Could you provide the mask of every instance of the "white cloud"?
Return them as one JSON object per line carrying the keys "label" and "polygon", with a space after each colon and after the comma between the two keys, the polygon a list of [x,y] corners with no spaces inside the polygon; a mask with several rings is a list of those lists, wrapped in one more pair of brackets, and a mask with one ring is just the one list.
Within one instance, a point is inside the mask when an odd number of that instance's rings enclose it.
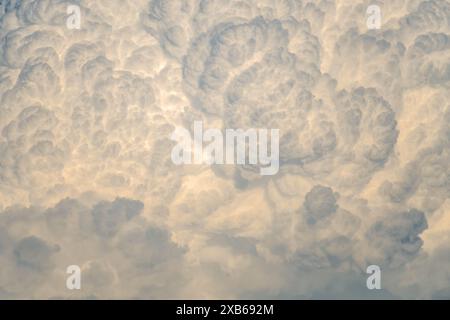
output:
{"label": "white cloud", "polygon": [[[72,264],[81,264],[84,290],[74,295],[86,298],[264,298],[381,297],[437,298],[448,296],[450,280],[444,271],[449,263],[448,250],[450,176],[449,105],[450,4],[444,0],[408,0],[374,1],[382,10],[381,30],[367,30],[366,10],[373,0],[299,1],[152,0],[122,1],[6,0],[0,13],[0,265],[0,298],[71,298],[75,293],[65,290],[65,268]],[[191,128],[194,120],[204,120],[205,126],[220,128],[280,128],[280,174],[263,178],[252,166],[175,166],[171,161],[171,133],[176,126]],[[365,287],[365,266],[377,262],[383,271],[383,293],[369,292]],[[81,30],[66,29],[66,8],[73,4],[81,6]]]}

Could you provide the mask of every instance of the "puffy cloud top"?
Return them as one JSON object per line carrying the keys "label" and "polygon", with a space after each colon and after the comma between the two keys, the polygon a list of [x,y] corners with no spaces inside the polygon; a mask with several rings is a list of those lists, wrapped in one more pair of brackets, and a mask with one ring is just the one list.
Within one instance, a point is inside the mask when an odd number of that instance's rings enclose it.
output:
{"label": "puffy cloud top", "polygon": [[[251,0],[132,0],[0,0],[0,266],[0,298],[330,298],[343,297],[447,298],[450,291],[449,265],[450,121],[450,3],[446,0],[407,0],[375,1],[382,13],[381,29],[369,30],[366,11],[371,1]],[[280,169],[277,175],[261,177],[252,165],[175,166],[171,160],[171,132],[180,125],[190,130],[197,119],[209,128],[228,129],[268,128],[280,129]],[[379,264],[383,273],[383,292],[373,293],[365,289],[366,268],[370,264]],[[66,267],[75,264],[82,268],[82,290],[76,292],[65,289]],[[68,6],[80,7],[80,29],[67,28]]]}

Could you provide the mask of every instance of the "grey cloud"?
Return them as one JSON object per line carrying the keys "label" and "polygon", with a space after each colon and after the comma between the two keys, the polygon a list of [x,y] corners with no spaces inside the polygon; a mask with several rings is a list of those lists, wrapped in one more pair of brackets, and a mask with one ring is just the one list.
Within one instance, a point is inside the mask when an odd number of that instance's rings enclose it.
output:
{"label": "grey cloud", "polygon": [[[396,267],[401,264],[414,257],[419,251],[423,245],[423,241],[419,236],[428,226],[424,213],[414,209],[394,215],[375,223],[369,230],[367,234],[372,249],[371,252],[374,256],[375,261],[371,261],[371,263],[378,263],[382,262],[388,266]],[[380,257],[383,260],[379,261]]]}
{"label": "grey cloud", "polygon": [[336,196],[331,188],[320,186],[315,186],[306,195],[305,199],[304,206],[306,210],[308,223],[315,224],[319,220],[326,217],[331,214],[335,213],[338,207],[336,203]]}
{"label": "grey cloud", "polygon": [[[10,298],[38,298],[67,297],[70,292],[66,291],[64,275],[68,266],[74,264],[81,266],[84,290],[80,294],[84,296],[88,295],[129,298],[137,293],[146,283],[135,282],[134,277],[146,277],[150,279],[160,273],[162,265],[171,264],[180,265],[185,250],[173,242],[168,231],[150,224],[138,216],[143,207],[141,202],[122,198],[109,202],[103,201],[90,207],[77,200],[67,199],[48,210],[13,208],[1,213],[0,227],[5,230],[0,239],[0,258],[4,269],[0,281],[0,288],[10,293]],[[21,286],[18,280],[24,274],[28,280]],[[151,294],[162,296],[165,294],[156,291]],[[117,286],[122,289],[129,288],[121,292]],[[181,273],[181,269],[172,271]],[[169,281],[168,277],[160,281]]]}
{"label": "grey cloud", "polygon": [[93,217],[93,220],[97,233],[105,237],[112,237],[117,233],[121,225],[130,220],[135,216],[138,215],[143,208],[143,204],[138,201],[130,201],[126,199],[117,199],[111,203],[105,203],[105,202],[97,204],[93,209],[92,213]]}
{"label": "grey cloud", "polygon": [[51,257],[59,248],[50,246],[44,241],[34,236],[22,238],[15,246],[14,249],[14,254],[16,258],[17,263],[24,266],[39,270],[51,268]]}

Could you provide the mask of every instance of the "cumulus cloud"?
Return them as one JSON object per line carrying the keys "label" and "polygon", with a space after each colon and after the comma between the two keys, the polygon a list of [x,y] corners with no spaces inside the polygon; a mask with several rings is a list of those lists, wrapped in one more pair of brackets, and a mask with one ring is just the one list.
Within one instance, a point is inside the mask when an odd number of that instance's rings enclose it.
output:
{"label": "cumulus cloud", "polygon": [[[98,0],[0,0],[0,266],[0,298],[24,298],[449,298],[450,280],[445,271],[450,265],[448,241],[450,228],[450,111],[449,106],[450,2],[443,0],[348,1],[202,0]],[[230,129],[266,128],[280,129],[280,169],[277,175],[262,176],[254,165],[175,166],[171,160],[171,132],[179,126],[192,130],[193,121],[203,121],[205,128]],[[366,269],[371,263],[381,266],[383,291],[375,292],[365,288]],[[65,288],[66,267],[75,264],[82,268],[82,291],[72,291]],[[383,18],[380,30],[368,30],[366,8],[379,4]],[[68,5],[80,6],[81,29],[69,29],[66,24]]]}
{"label": "cumulus cloud", "polygon": [[[29,208],[11,208],[2,213],[0,220],[2,232],[0,259],[4,270],[0,279],[0,286],[4,298],[62,298],[68,297],[88,298],[152,297],[154,298],[169,297],[170,278],[181,276],[181,262],[185,249],[178,245],[172,240],[172,236],[165,228],[149,222],[141,216],[144,205],[139,201],[122,198],[118,198],[113,201],[103,201],[90,205],[85,201],[70,199],[65,199],[49,209]],[[68,294],[65,287],[66,268],[74,264],[80,266],[83,276],[82,280],[83,290],[77,294]],[[171,294],[178,295],[174,290]],[[158,287],[166,289],[160,291]],[[20,280],[25,276],[25,281]]]}

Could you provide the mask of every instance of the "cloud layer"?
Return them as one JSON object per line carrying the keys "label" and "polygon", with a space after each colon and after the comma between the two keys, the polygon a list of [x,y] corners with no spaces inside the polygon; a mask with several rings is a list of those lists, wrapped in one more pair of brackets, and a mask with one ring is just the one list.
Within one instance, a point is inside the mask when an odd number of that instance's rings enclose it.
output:
{"label": "cloud layer", "polygon": [[[0,0],[0,299],[29,298],[192,298],[450,298],[450,177],[450,3],[445,0],[337,1],[265,0],[132,0],[67,1],[63,0]],[[280,128],[280,170],[277,175],[262,177],[252,165],[176,166],[171,162],[171,134],[178,125],[191,129],[194,121],[203,121],[208,128]],[[366,268],[373,263],[382,267],[382,291],[366,289]],[[66,290],[66,267],[78,264],[82,270],[82,291]],[[381,7],[382,29],[368,30],[366,8],[373,3]],[[66,27],[68,4],[81,7],[81,30]]]}

